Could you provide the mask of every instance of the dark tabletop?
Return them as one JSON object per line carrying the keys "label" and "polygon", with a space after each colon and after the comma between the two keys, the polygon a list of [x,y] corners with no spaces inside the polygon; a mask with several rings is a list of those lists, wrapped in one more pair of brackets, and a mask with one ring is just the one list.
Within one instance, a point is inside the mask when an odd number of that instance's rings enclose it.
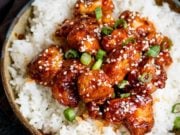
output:
{"label": "dark tabletop", "polygon": [[[4,91],[1,80],[0,83],[0,135],[28,135],[30,134],[19,121],[15,115],[12,111],[5,95]],[[1,49],[0,52],[2,49],[2,47],[6,33],[10,25],[14,18],[17,14],[22,8],[29,0],[0,0],[0,45]]]}

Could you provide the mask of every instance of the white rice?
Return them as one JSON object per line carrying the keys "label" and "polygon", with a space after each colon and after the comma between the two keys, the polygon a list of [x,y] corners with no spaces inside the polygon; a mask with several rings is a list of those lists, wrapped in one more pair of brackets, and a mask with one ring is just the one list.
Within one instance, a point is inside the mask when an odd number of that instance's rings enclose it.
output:
{"label": "white rice", "polygon": [[[52,43],[56,43],[53,40],[52,35],[55,30],[57,25],[67,18],[71,17],[73,10],[74,4],[77,0],[37,0],[33,3],[34,9],[33,11],[34,17],[30,22],[31,26],[30,31],[27,35],[25,40],[14,40],[12,46],[9,50],[14,63],[8,68],[13,78],[10,82],[14,88],[14,92],[18,94],[16,101],[23,116],[29,120],[30,124],[46,133],[50,133],[60,135],[98,135],[102,134],[107,135],[111,135],[122,134],[120,133],[126,129],[122,128],[119,131],[115,132],[111,126],[100,128],[97,121],[89,119],[85,121],[76,121],[72,123],[68,123],[63,116],[63,111],[65,107],[53,99],[49,88],[41,86],[37,84],[26,76],[26,67],[35,55]],[[156,91],[153,95],[155,101],[154,104],[154,110],[155,124],[152,130],[152,132],[147,135],[171,135],[168,131],[172,129],[174,117],[175,117],[171,112],[172,105],[178,100],[178,96],[180,96],[180,87],[178,86],[180,83],[180,48],[178,45],[180,42],[180,16],[170,10],[167,4],[165,4],[161,7],[156,6],[154,0],[113,0],[115,5],[115,11],[114,15],[117,16],[124,10],[128,10],[137,11],[146,16],[155,23],[156,29],[171,38],[174,44],[171,53],[173,59],[173,63],[168,71],[168,78],[165,89]]]}

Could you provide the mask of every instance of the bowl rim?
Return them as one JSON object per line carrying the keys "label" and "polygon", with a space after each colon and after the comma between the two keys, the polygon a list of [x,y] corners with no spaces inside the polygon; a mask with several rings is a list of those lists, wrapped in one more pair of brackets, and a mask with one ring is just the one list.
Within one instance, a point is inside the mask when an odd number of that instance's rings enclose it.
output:
{"label": "bowl rim", "polygon": [[14,94],[12,86],[10,90],[8,86],[11,86],[8,79],[6,77],[6,72],[8,72],[10,74],[7,68],[7,66],[5,62],[6,60],[5,56],[8,52],[7,47],[9,40],[13,31],[13,30],[18,23],[22,15],[31,7],[34,0],[30,0],[20,11],[15,17],[11,24],[10,25],[7,32],[6,33],[5,40],[4,40],[1,52],[0,64],[1,66],[0,71],[2,83],[3,88],[6,96],[11,107],[11,108],[17,117],[23,125],[31,134],[38,135],[42,135],[42,133],[37,129],[31,125],[30,124],[27,119],[23,116],[19,109],[17,104],[16,104],[11,96],[10,92],[11,90]]}

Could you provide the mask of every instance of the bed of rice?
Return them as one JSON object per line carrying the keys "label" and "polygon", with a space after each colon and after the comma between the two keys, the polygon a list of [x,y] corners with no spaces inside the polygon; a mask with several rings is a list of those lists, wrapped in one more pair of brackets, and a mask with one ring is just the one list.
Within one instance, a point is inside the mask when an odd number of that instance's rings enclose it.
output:
{"label": "bed of rice", "polygon": [[[14,40],[12,46],[9,50],[14,63],[8,68],[13,78],[10,82],[13,87],[17,97],[16,101],[23,116],[29,120],[30,124],[46,133],[65,135],[98,135],[102,134],[107,135],[112,135],[121,134],[121,132],[126,130],[122,127],[116,133],[111,126],[106,127],[102,127],[100,122],[91,119],[83,120],[79,120],[72,123],[68,123],[63,116],[63,111],[65,107],[61,105],[53,99],[49,88],[41,86],[37,84],[26,76],[26,66],[32,59],[38,53],[52,43],[55,43],[52,38],[52,34],[55,30],[56,26],[65,19],[71,17],[73,11],[73,7],[76,0],[36,0],[33,4],[34,8],[33,12],[34,18],[30,20],[31,27],[29,28],[29,32],[27,32],[25,40]],[[154,99],[154,110],[155,124],[152,130],[152,132],[147,135],[171,135],[168,131],[172,129],[174,117],[175,117],[171,112],[172,105],[177,101],[180,94],[180,48],[178,45],[180,42],[180,16],[170,10],[167,4],[165,4],[161,7],[156,6],[154,0],[113,0],[115,5],[115,11],[114,15],[117,17],[123,10],[127,10],[139,11],[142,15],[146,16],[155,23],[157,30],[170,37],[174,44],[171,53],[174,61],[168,72],[168,77],[167,84],[165,89],[156,91],[153,95]]]}

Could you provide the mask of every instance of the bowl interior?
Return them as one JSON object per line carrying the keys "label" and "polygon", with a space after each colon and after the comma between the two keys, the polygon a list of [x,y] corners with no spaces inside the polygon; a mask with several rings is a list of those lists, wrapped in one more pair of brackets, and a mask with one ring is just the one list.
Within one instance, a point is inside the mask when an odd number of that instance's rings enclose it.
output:
{"label": "bowl interior", "polygon": [[1,72],[2,80],[5,92],[9,102],[13,110],[17,116],[24,125],[32,134],[41,135],[42,135],[42,133],[29,124],[28,120],[24,118],[20,111],[19,112],[19,107],[16,103],[15,101],[16,97],[15,93],[11,85],[10,84],[11,76],[8,70],[8,66],[12,63],[9,53],[8,48],[10,48],[11,45],[13,40],[17,39],[17,35],[20,34],[25,34],[25,28],[26,28],[28,23],[28,19],[30,18],[32,12],[32,8],[31,5],[32,1],[25,6],[15,19],[8,31],[4,45],[2,50],[1,63]]}

